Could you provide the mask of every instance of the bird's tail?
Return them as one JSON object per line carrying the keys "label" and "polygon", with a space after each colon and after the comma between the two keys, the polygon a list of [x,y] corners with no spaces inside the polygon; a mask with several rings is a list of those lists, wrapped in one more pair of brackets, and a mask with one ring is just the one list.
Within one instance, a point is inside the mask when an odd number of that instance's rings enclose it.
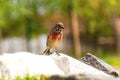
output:
{"label": "bird's tail", "polygon": [[50,48],[46,48],[44,52],[42,52],[46,55],[50,55]]}

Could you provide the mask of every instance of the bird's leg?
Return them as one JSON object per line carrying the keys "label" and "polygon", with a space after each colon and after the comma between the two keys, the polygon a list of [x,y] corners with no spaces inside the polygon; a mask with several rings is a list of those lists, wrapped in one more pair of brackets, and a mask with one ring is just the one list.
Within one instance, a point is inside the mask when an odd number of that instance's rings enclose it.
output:
{"label": "bird's leg", "polygon": [[55,48],[56,53],[59,57],[60,55],[57,48]]}
{"label": "bird's leg", "polygon": [[51,50],[51,48],[47,48],[43,53],[45,53],[45,55],[49,55],[53,53],[49,51]]}
{"label": "bird's leg", "polygon": [[49,48],[48,51],[47,50],[46,55],[50,55],[51,53]]}

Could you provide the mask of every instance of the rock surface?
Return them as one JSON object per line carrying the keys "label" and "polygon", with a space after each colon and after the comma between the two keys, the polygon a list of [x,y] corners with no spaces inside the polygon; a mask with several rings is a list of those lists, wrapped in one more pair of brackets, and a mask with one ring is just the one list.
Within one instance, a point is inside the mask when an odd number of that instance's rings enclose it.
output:
{"label": "rock surface", "polygon": [[93,55],[89,53],[87,55],[80,59],[80,61],[81,61],[96,68],[99,70],[100,70],[108,74],[112,75],[116,77],[118,77],[119,73],[116,71],[118,70],[116,70],[112,67],[106,63],[102,60]]}
{"label": "rock surface", "polygon": [[[64,54],[60,54],[60,56],[56,55],[55,53],[49,56],[43,55],[37,55],[32,53],[24,52],[19,52],[17,53],[12,54],[8,53],[4,53],[4,54],[0,56],[0,78],[4,79],[6,80],[11,79],[11,80],[16,78],[16,76],[19,76],[24,77],[26,73],[27,74],[31,74],[29,75],[34,76],[44,74],[46,76],[50,77],[51,79],[56,78],[56,77],[61,79],[64,78],[68,80],[76,80],[82,78],[84,78],[86,80],[116,80],[120,80],[120,78],[117,78],[107,74],[102,71],[99,70],[82,62]],[[56,75],[58,76],[53,76]]]}

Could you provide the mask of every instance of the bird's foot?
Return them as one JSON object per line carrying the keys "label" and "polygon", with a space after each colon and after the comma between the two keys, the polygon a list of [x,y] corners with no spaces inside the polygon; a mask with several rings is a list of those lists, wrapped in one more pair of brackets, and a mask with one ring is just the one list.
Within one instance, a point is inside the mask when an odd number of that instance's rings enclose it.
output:
{"label": "bird's foot", "polygon": [[45,55],[50,55],[54,53],[52,52],[49,52],[45,53]]}
{"label": "bird's foot", "polygon": [[60,55],[58,51],[57,48],[55,48],[56,52],[56,53],[59,57]]}
{"label": "bird's foot", "polygon": [[57,52],[55,53],[59,56],[61,55]]}

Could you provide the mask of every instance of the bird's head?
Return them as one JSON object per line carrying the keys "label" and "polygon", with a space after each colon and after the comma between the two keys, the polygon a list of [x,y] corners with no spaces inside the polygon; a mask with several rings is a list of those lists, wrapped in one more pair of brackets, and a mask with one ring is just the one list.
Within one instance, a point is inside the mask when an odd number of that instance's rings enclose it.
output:
{"label": "bird's head", "polygon": [[59,22],[58,23],[54,25],[53,30],[55,33],[61,33],[63,31],[64,27],[63,23]]}

